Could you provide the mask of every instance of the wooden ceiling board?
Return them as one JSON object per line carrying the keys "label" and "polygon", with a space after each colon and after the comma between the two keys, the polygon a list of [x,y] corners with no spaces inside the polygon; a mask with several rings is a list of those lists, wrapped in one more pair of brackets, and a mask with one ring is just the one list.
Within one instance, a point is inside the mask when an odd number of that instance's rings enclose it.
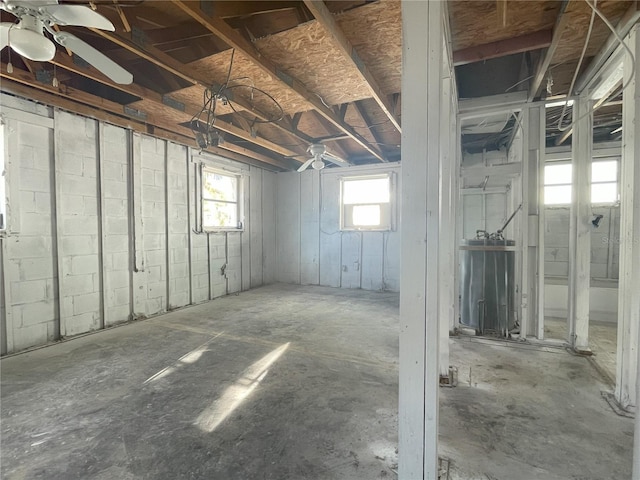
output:
{"label": "wooden ceiling board", "polygon": [[[300,95],[289,88],[257,66],[243,53],[235,51],[230,79],[239,79],[243,77],[249,77],[234,83],[251,84],[272,96],[276,99],[286,114],[290,115],[311,109],[309,103]],[[232,50],[228,50],[190,63],[189,67],[194,69],[205,78],[210,79],[211,83],[221,84],[225,82],[228,74]],[[249,94],[243,95],[242,90],[249,90],[242,88],[234,88],[232,93],[240,95],[247,101],[252,101],[257,108],[270,115],[278,115],[279,111],[272,101],[257,92],[252,100]]]}
{"label": "wooden ceiling board", "polygon": [[377,140],[370,130],[366,125],[364,120],[358,112],[353,104],[350,104],[346,111],[345,117],[345,121],[350,125],[360,134],[371,143],[376,145]]}
{"label": "wooden ceiling board", "polygon": [[297,129],[307,135],[313,138],[319,138],[331,135],[337,135],[341,133],[335,128],[328,129],[324,124],[323,125],[313,111],[309,111],[302,114],[298,123]]}
{"label": "wooden ceiling board", "polygon": [[401,92],[402,52],[402,35],[401,2],[397,0],[383,0],[370,4],[347,11],[336,16],[336,21],[358,54],[377,80],[382,91],[388,95]]}
{"label": "wooden ceiling board", "polygon": [[523,35],[546,29],[553,28],[560,6],[560,2],[555,0],[538,1],[528,0],[511,0],[506,2],[506,25],[504,25],[498,11],[498,3],[494,0],[453,0],[449,5],[452,45],[454,51]]}
{"label": "wooden ceiling board", "polygon": [[353,64],[345,58],[328,33],[317,21],[311,21],[289,30],[256,40],[255,46],[263,55],[277,65],[288,74],[302,82],[307,88],[321,97],[324,102],[330,105],[337,105],[370,97],[371,93],[369,88]]}
{"label": "wooden ceiling board", "polygon": [[[556,64],[579,58],[587,33],[592,10],[584,1],[573,1],[568,6],[565,15],[570,15],[570,20],[561,37],[559,45],[552,60],[552,64]],[[627,1],[611,0],[601,0],[597,2],[597,7],[615,27],[631,4]],[[587,57],[595,55],[606,41],[611,32],[601,19],[596,15],[594,21],[592,33],[586,53]]]}

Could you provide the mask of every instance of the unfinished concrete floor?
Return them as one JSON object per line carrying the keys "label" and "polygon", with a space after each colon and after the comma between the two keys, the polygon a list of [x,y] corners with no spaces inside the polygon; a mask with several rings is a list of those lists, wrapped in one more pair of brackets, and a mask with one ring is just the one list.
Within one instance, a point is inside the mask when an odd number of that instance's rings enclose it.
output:
{"label": "unfinished concrete floor", "polygon": [[[239,479],[371,480],[396,478],[398,318],[398,294],[283,285],[273,285],[12,357],[2,360],[2,478],[13,479]],[[621,479],[630,477],[633,420],[616,416],[599,395],[605,384],[589,362],[560,350],[479,339],[452,339],[452,363],[460,368],[460,386],[441,390],[441,452],[453,461],[448,478],[495,480]]]}

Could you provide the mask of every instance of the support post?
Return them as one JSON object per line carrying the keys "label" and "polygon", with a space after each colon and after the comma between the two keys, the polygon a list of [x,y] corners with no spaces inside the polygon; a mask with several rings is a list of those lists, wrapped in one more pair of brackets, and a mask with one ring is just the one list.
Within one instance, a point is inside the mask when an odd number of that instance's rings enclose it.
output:
{"label": "support post", "polygon": [[[441,382],[447,383],[454,382],[449,373],[449,335],[454,306],[453,291],[454,276],[451,271],[451,258],[453,254],[453,229],[455,225],[450,214],[452,199],[452,185],[453,163],[451,145],[449,138],[452,134],[451,130],[443,128],[442,133],[440,163],[440,193],[439,256],[438,260],[439,276],[442,281],[439,285],[440,355],[439,373]],[[441,125],[449,125],[451,116],[451,99],[452,91],[447,59],[443,54],[443,69],[445,74],[442,80]]]}
{"label": "support post", "polygon": [[403,51],[402,91],[404,96],[412,100],[402,104],[403,131],[402,138],[402,209],[400,325],[399,422],[399,478],[406,480],[438,479],[438,474],[439,328],[438,311],[439,167],[441,137],[440,126],[440,110],[442,79],[443,18],[441,1],[422,2],[402,1]]}
{"label": "support post", "polygon": [[[640,111],[640,85],[636,74],[623,93],[623,143],[620,178],[620,229],[617,348],[617,362],[615,398],[622,407],[637,406],[638,394],[635,389],[640,386],[637,376],[640,372],[638,368],[640,311],[640,125],[637,116]],[[636,414],[636,429],[634,445],[633,478],[640,479],[640,415]],[[640,51],[640,32],[636,26],[626,41],[636,58]],[[625,54],[623,79],[627,80],[633,68],[631,59]]]}
{"label": "support post", "polygon": [[592,114],[585,115],[591,108],[591,102],[587,95],[582,95],[573,105],[573,117],[576,121],[574,127],[574,136],[572,142],[572,171],[573,177],[572,200],[570,212],[569,271],[568,288],[568,304],[569,338],[570,344],[574,350],[581,352],[589,352],[589,312],[591,245],[591,214],[590,196],[592,152]]}

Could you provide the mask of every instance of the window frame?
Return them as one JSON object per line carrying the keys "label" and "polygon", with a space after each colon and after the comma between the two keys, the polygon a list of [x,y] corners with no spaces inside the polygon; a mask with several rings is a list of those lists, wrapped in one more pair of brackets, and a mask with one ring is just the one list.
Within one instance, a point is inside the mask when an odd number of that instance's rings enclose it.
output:
{"label": "window frame", "polygon": [[[244,231],[245,226],[244,205],[244,183],[245,175],[239,172],[227,170],[221,167],[214,167],[202,164],[201,168],[200,189],[200,203],[201,225],[202,230],[206,232],[231,232]],[[220,200],[209,199],[205,198],[204,189],[206,174],[214,174],[226,177],[236,178],[236,202],[232,202]],[[206,202],[222,203],[227,204],[236,204],[237,219],[238,223],[236,227],[230,226],[215,226],[205,225],[205,218],[204,214]]]}
{"label": "window frame", "polygon": [[[340,177],[340,196],[339,200],[340,210],[340,231],[353,232],[353,231],[388,232],[395,231],[396,187],[395,172],[385,172],[368,174],[343,176]],[[371,202],[348,204],[344,204],[344,193],[345,183],[352,181],[374,180],[377,179],[388,179],[389,183],[389,202]],[[359,206],[365,206],[367,205],[380,205],[381,209],[381,224],[374,226],[358,226],[347,223],[349,218],[353,219],[353,208]]]}

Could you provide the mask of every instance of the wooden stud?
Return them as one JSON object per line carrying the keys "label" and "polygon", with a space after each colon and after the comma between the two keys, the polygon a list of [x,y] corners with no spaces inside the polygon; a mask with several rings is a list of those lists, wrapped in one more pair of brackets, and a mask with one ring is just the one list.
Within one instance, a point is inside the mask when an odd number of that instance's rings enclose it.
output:
{"label": "wooden stud", "polygon": [[552,38],[552,30],[542,30],[533,33],[498,41],[457,50],[453,54],[454,65],[458,66],[513,54],[520,53],[547,47],[551,44]]}

